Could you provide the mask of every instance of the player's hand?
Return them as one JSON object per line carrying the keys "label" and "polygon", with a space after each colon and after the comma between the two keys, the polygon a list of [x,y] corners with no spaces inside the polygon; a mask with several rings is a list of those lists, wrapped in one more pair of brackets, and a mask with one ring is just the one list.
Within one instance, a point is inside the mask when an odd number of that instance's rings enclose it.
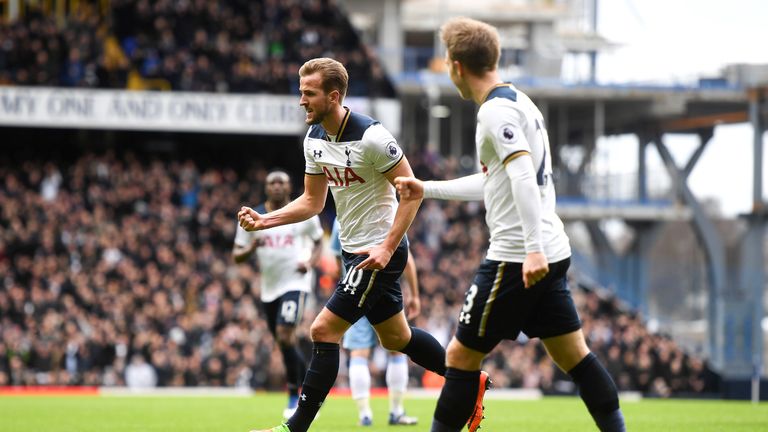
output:
{"label": "player's hand", "polygon": [[401,177],[396,177],[394,181],[396,188],[402,199],[410,200],[413,199],[423,199],[424,195],[424,186],[422,181],[414,177]]}
{"label": "player's hand", "polygon": [[412,297],[408,299],[405,305],[406,316],[408,320],[412,320],[417,317],[420,313],[421,309],[420,300],[418,297]]}
{"label": "player's hand", "polygon": [[368,257],[354,268],[357,270],[380,270],[386,267],[394,253],[382,245],[378,245],[367,249],[363,249],[352,252],[353,254],[362,255],[368,255]]}
{"label": "player's hand", "polygon": [[548,261],[545,255],[540,252],[528,253],[522,266],[523,280],[525,288],[530,288],[546,276],[549,272]]}
{"label": "player's hand", "polygon": [[261,215],[249,207],[243,206],[238,213],[238,221],[240,226],[247,231],[255,231],[263,229],[263,219]]}

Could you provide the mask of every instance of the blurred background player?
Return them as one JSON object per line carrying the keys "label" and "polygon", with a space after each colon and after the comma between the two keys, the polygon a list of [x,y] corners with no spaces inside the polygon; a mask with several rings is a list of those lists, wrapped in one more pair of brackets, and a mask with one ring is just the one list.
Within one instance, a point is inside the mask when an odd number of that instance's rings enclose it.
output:
{"label": "blurred background player", "polygon": [[[345,333],[342,343],[342,347],[350,351],[349,374],[349,382],[352,398],[357,404],[359,416],[359,424],[363,426],[371,426],[373,421],[373,415],[370,405],[371,373],[369,367],[369,360],[372,349],[378,345],[378,339],[372,326],[364,316]],[[389,404],[389,425],[416,425],[419,419],[406,415],[403,403],[409,378],[407,356],[397,352],[389,351],[387,367],[385,376],[388,390]],[[410,291],[410,295],[405,303],[406,315],[409,320],[415,318],[421,312],[416,267],[413,257],[409,251],[407,264],[403,273]],[[345,269],[342,264],[342,250],[339,238],[339,226],[338,221],[334,220],[330,243],[330,247],[337,260],[341,278]]]}
{"label": "blurred background player", "polygon": [[[304,377],[307,365],[304,357],[298,347],[295,331],[300,322],[307,295],[311,292],[314,278],[313,269],[320,256],[323,231],[318,217],[314,216],[302,222],[276,227],[267,230],[249,232],[238,226],[232,254],[235,261],[241,263],[245,261],[255,252],[261,277],[261,300],[269,329],[275,338],[281,351],[286,372],[287,389],[289,397],[288,404],[283,413],[283,418],[289,418],[295,410],[298,402],[298,389]],[[265,189],[267,201],[255,208],[259,212],[269,212],[281,208],[290,202],[291,184],[289,174],[275,169],[267,175]]]}

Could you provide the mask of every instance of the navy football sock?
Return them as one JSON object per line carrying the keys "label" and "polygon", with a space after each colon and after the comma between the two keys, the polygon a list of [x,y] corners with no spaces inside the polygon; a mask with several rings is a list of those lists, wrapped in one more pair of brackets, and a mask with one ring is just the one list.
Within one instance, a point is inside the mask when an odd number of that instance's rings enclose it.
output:
{"label": "navy football sock", "polygon": [[445,375],[446,380],[437,403],[431,431],[436,432],[459,431],[464,428],[472,414],[478,394],[478,386],[480,371],[467,371],[454,368],[447,368]]}
{"label": "navy football sock", "polygon": [[298,389],[303,379],[302,373],[305,368],[305,361],[303,357],[296,346],[291,345],[280,347],[286,372],[286,379],[289,396],[298,396]]}
{"label": "navy football sock", "polygon": [[463,429],[463,425],[459,428],[448,426],[443,424],[434,418],[431,427],[430,432],[459,432]]}
{"label": "navy football sock", "polygon": [[409,343],[400,351],[407,355],[417,364],[444,377],[446,371],[445,360],[445,350],[435,338],[430,334],[416,327],[411,327],[412,336]]}
{"label": "navy football sock", "polygon": [[287,422],[291,432],[306,432],[323,403],[337,376],[339,367],[339,345],[334,343],[314,342],[313,347],[313,354],[302,388],[301,395],[296,412]]}
{"label": "navy football sock", "polygon": [[623,415],[620,409],[619,404],[617,389],[613,380],[594,354],[590,353],[568,372],[578,386],[581,397],[601,432],[622,432],[626,431]]}

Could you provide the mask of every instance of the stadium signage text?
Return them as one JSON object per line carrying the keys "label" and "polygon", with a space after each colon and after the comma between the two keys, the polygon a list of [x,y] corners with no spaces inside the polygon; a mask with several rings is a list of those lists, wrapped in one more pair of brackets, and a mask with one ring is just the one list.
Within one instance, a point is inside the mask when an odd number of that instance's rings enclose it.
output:
{"label": "stadium signage text", "polygon": [[[303,135],[307,129],[304,121],[304,111],[298,104],[298,96],[223,94],[172,92],[150,92],[29,87],[0,87],[0,125],[37,127],[132,130],[157,130],[199,132],[283,135]],[[395,134],[400,128],[400,102],[393,100],[378,100],[372,106],[370,100],[359,98],[348,98],[345,102],[354,110],[367,113],[374,107],[375,113]]]}

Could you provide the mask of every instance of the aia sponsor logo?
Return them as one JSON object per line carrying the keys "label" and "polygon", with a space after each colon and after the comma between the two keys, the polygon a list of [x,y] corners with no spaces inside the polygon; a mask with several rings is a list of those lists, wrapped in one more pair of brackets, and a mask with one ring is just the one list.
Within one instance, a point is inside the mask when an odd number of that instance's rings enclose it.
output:
{"label": "aia sponsor logo", "polygon": [[279,248],[283,248],[292,247],[294,244],[294,237],[292,234],[280,235],[266,235],[266,232],[264,236],[261,240],[260,246],[264,247]]}
{"label": "aia sponsor logo", "polygon": [[342,172],[338,167],[333,167],[332,171],[326,167],[322,167],[323,171],[328,179],[330,186],[343,187],[348,187],[355,182],[359,182],[360,184],[364,184],[365,180],[357,174],[352,168],[348,167],[344,168]]}

